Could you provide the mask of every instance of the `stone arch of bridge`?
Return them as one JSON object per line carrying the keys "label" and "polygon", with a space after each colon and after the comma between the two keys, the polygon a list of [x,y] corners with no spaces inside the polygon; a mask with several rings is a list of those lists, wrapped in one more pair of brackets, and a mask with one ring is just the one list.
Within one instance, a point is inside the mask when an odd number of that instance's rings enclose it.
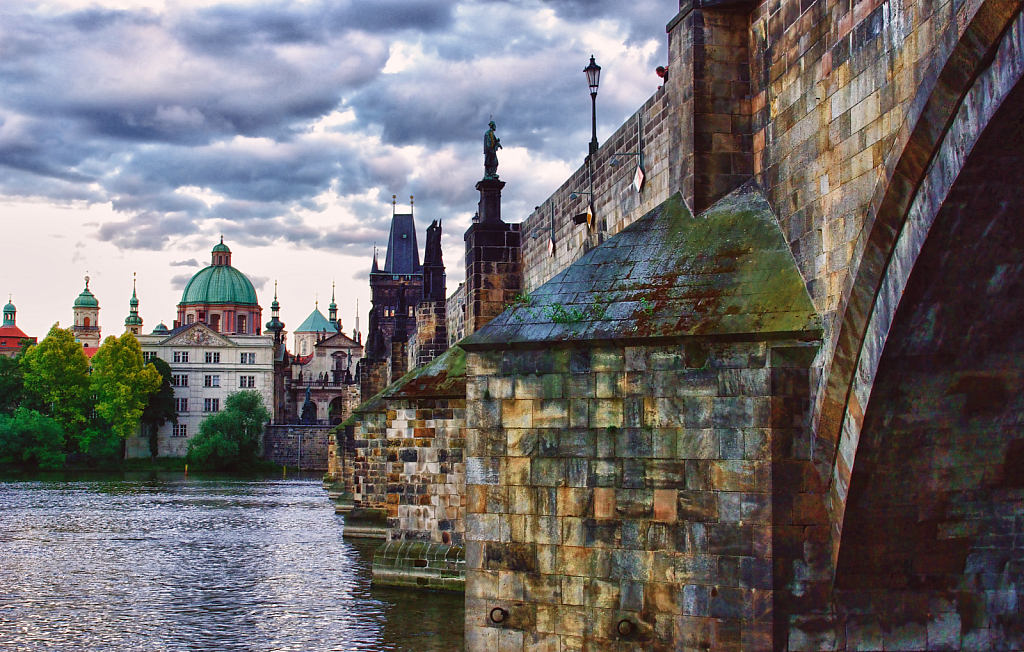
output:
{"label": "stone arch of bridge", "polygon": [[1018,608],[1024,546],[1020,536],[1024,490],[1024,318],[1024,191],[1024,81],[1019,81],[1003,100],[964,159],[928,230],[889,324],[879,359],[862,370],[873,373],[851,475],[835,577],[833,602],[847,641],[857,641],[856,649],[1020,649],[1024,642],[1024,620]]}
{"label": "stone arch of bridge", "polygon": [[987,0],[981,4],[954,44],[936,44],[937,53],[885,164],[885,173],[876,188],[851,270],[839,309],[813,413],[816,467],[829,486],[827,505],[832,526],[833,564],[838,560],[851,477],[867,410],[890,328],[921,249],[972,149],[1000,107],[1022,76],[1024,33],[1019,0]]}

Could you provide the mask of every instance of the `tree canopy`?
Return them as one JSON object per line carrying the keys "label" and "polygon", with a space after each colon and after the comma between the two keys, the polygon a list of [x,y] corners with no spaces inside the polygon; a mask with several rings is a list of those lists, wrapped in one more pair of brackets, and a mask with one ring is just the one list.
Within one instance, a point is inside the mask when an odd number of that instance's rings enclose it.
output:
{"label": "tree canopy", "polygon": [[270,419],[270,414],[264,405],[261,394],[253,390],[230,393],[225,402],[225,410],[210,416],[203,421],[197,434],[189,443],[188,458],[190,462],[204,468],[223,470],[235,470],[252,466],[258,460],[264,424]]}
{"label": "tree canopy", "polygon": [[81,344],[77,342],[71,329],[62,329],[56,323],[44,339],[38,344],[28,348],[22,359],[25,391],[41,412],[52,416],[66,434],[78,432],[85,426],[90,395],[89,390],[88,362]]}
{"label": "tree canopy", "polygon": [[21,404],[24,398],[24,376],[21,363],[18,358],[9,358],[5,356],[0,356],[0,413],[10,414]]}
{"label": "tree canopy", "polygon": [[163,378],[153,365],[144,363],[140,344],[132,333],[127,332],[119,337],[108,336],[93,357],[90,384],[96,400],[95,411],[109,426],[111,433],[124,440],[135,433],[150,396],[160,389]]}
{"label": "tree canopy", "polygon": [[161,384],[157,391],[150,396],[142,414],[141,421],[144,427],[148,429],[149,433],[151,456],[156,457],[158,453],[157,446],[157,433],[159,428],[168,422],[178,424],[177,415],[174,399],[174,390],[172,384],[172,371],[170,365],[165,361],[159,358],[154,358],[151,363],[161,376]]}
{"label": "tree canopy", "polygon": [[59,425],[53,419],[43,416],[39,412],[18,407],[12,415],[0,415],[0,463],[47,470],[63,468],[65,460],[64,448],[65,437]]}

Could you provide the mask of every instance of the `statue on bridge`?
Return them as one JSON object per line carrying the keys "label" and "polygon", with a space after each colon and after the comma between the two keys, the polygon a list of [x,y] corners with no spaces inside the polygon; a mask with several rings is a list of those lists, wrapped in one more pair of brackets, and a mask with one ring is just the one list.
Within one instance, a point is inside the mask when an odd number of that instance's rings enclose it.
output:
{"label": "statue on bridge", "polygon": [[484,137],[485,179],[498,179],[497,168],[498,167],[497,150],[502,148],[500,140],[495,133],[496,126],[493,120],[489,122],[489,128]]}
{"label": "statue on bridge", "polygon": [[308,424],[315,424],[317,420],[317,408],[315,403],[311,399],[311,388],[307,386],[303,405],[301,413],[301,422]]}

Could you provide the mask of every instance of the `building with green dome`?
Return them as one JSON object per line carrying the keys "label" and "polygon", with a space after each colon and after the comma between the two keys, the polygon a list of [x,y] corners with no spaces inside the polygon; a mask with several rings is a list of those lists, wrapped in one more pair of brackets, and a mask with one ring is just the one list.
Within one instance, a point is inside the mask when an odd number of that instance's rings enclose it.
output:
{"label": "building with green dome", "polygon": [[28,336],[16,324],[16,309],[11,298],[3,309],[3,321],[0,327],[0,355],[8,357],[14,357],[20,353],[22,341],[27,340],[34,344],[37,342],[37,338]]}
{"label": "building with green dome", "polygon": [[174,323],[174,328],[195,323],[205,323],[215,331],[233,335],[261,335],[261,321],[262,311],[253,285],[245,275],[231,265],[231,251],[222,239],[211,251],[211,265],[197,272],[186,285],[177,308],[178,315]]}
{"label": "building with green dome", "polygon": [[72,327],[76,340],[80,342],[86,350],[86,355],[91,356],[98,348],[102,340],[100,327],[98,318],[100,307],[98,300],[89,288],[90,277],[85,276],[85,287],[76,299],[73,306],[74,323]]}

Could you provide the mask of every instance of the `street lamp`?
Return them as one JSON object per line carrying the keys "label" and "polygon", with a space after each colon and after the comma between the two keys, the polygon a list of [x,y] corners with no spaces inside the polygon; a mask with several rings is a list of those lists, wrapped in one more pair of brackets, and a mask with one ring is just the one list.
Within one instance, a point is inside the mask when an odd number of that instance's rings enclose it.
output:
{"label": "street lamp", "polygon": [[598,143],[596,131],[596,98],[598,90],[601,67],[596,64],[594,56],[592,54],[589,65],[584,70],[587,77],[592,99],[592,140],[590,144],[590,155],[593,156],[596,152],[598,148]]}

